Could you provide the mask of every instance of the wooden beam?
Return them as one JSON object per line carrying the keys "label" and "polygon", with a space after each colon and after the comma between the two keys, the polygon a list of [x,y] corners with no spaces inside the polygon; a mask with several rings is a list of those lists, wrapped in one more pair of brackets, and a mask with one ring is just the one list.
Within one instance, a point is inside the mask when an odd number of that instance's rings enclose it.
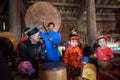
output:
{"label": "wooden beam", "polygon": [[[68,3],[61,3],[46,1],[49,2],[56,6],[62,6],[75,7],[80,7],[80,4],[76,4]],[[120,8],[120,6],[112,5],[96,5],[96,8]],[[39,2],[37,1],[25,1],[25,3],[32,4],[36,2]]]}
{"label": "wooden beam", "polygon": [[[96,21],[115,21],[115,18],[96,18]],[[84,17],[81,19],[84,21],[86,21],[86,18]]]}
{"label": "wooden beam", "polygon": [[64,17],[66,16],[62,17],[62,21],[66,20],[69,21],[75,21],[79,20],[75,17]]}
{"label": "wooden beam", "polygon": [[[79,4],[72,4],[68,3],[70,4],[66,3],[59,3],[51,2],[53,5],[58,6],[73,6],[71,7],[75,6],[79,7],[81,5]],[[96,5],[97,8],[116,8],[117,7],[118,8],[120,6],[115,6],[111,5],[113,6],[109,5]],[[96,13],[96,15],[101,15],[105,16],[103,15],[108,16],[106,15],[114,16],[116,14],[112,13]],[[69,15],[73,15],[71,14],[76,15],[79,13],[75,12],[59,12],[62,14]],[[25,3],[31,3],[31,4],[36,2],[38,1],[28,1]]]}
{"label": "wooden beam", "polygon": [[60,12],[61,15],[65,15],[63,14],[68,15],[78,15],[78,12]]}
{"label": "wooden beam", "polygon": [[[79,7],[80,5],[81,4],[77,4],[65,3],[60,3],[47,1],[48,2],[49,2],[54,5],[57,6],[62,6],[75,7]],[[24,3],[32,4],[36,2],[39,2],[37,1],[27,1]]]}
{"label": "wooden beam", "polygon": [[[96,16],[115,16],[115,13],[96,13]],[[61,15],[78,15],[78,12],[60,12]],[[86,15],[86,14],[85,13],[85,15]]]}
{"label": "wooden beam", "polygon": [[96,5],[96,8],[108,8],[113,9],[120,8],[120,6],[114,5]]}
{"label": "wooden beam", "polygon": [[[59,6],[72,7],[80,7],[80,4],[76,4],[68,3],[61,3],[53,2],[47,1],[49,2],[55,6]],[[120,6],[114,5],[96,5],[96,8],[100,8],[107,9],[105,8],[112,9],[120,8]],[[32,4],[39,1],[26,1],[25,3],[30,4]]]}
{"label": "wooden beam", "polygon": [[77,4],[65,3],[59,3],[51,2],[53,5],[58,6],[64,6],[68,7],[66,6],[71,7],[79,7],[80,5],[81,4]]}
{"label": "wooden beam", "polygon": [[115,13],[96,13],[96,16],[115,16]]}
{"label": "wooden beam", "polygon": [[97,18],[97,21],[115,21],[115,18]]}

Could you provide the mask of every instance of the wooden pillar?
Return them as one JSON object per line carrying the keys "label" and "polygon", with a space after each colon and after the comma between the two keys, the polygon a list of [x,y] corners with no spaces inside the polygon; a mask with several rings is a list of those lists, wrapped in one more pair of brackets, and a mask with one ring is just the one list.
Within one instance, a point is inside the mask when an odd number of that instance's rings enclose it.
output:
{"label": "wooden pillar", "polygon": [[97,31],[96,28],[97,30],[96,25],[96,18],[95,5],[95,0],[86,0],[86,2],[87,8],[86,6],[87,13],[87,17],[86,15],[87,19],[87,30],[88,38],[88,42],[89,46],[93,47],[94,42],[95,44],[96,32]]}
{"label": "wooden pillar", "polygon": [[20,39],[21,35],[21,17],[20,4],[20,0],[9,0],[9,31],[15,35],[17,39]]}
{"label": "wooden pillar", "polygon": [[79,34],[80,38],[82,39],[84,43],[86,43],[85,36],[86,38],[85,34],[81,33],[83,32],[82,27],[83,29],[82,23],[83,25],[82,21],[82,17],[84,13],[86,7],[85,6],[86,3],[85,0],[81,0],[80,5],[79,14],[78,25],[78,29],[77,27]]}

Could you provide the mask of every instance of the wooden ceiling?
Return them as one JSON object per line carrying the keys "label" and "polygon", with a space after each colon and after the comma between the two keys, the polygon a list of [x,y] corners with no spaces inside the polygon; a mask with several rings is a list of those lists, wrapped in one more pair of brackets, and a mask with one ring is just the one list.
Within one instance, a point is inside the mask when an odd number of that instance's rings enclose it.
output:
{"label": "wooden ceiling", "polygon": [[[87,0],[23,0],[23,1],[21,0],[21,2],[23,6],[22,5],[22,10],[21,10],[22,15],[25,15],[25,12],[29,6],[38,1],[47,1],[51,3],[55,6],[57,7],[57,8],[60,12],[63,17],[62,19],[65,20],[71,20],[75,21],[78,20],[79,16],[83,14],[83,11],[85,15],[85,11],[86,3],[85,1]],[[97,21],[115,21],[115,11],[118,9],[120,9],[120,1],[118,0],[95,0],[96,7],[96,11]],[[0,19],[2,22],[5,21],[9,21],[9,1],[12,1],[10,0],[1,0],[0,3]],[[84,21],[84,18],[83,19]]]}
{"label": "wooden ceiling", "polygon": [[[50,2],[57,7],[61,14],[61,15],[65,16],[64,15],[66,16],[66,15],[73,18],[74,19],[76,19],[72,17],[79,17],[81,15],[81,11],[82,12],[86,9],[84,9],[86,5],[84,4],[86,4],[85,0],[24,0],[24,4],[28,7],[30,7],[28,6],[38,1],[46,1]],[[120,2],[116,0],[95,0],[96,8],[96,16],[99,18],[97,19],[101,21],[104,20],[113,21],[116,19],[112,18],[115,16],[115,10],[120,8]],[[63,18],[67,19],[65,17]],[[110,16],[112,17],[109,17]]]}
{"label": "wooden ceiling", "polygon": [[[32,4],[38,1],[46,1],[50,2],[57,7],[59,11],[60,11],[62,15],[68,15],[77,16],[75,15],[80,16],[78,15],[80,11],[81,10],[86,6],[80,3],[84,3],[85,5],[85,0],[23,0],[24,6],[26,8],[27,8]],[[120,8],[120,1],[118,0],[95,0],[96,8],[96,15],[99,16],[113,16],[115,15],[114,11],[119,8]],[[0,18],[4,19],[8,19],[6,15],[8,15],[9,11],[8,13],[9,9],[9,0],[1,0],[0,3]]]}
{"label": "wooden ceiling", "polygon": [[96,3],[96,15],[99,19],[99,17],[103,18],[101,20],[111,21],[115,21],[115,11],[119,9],[120,7],[120,2],[116,0],[96,0],[95,5]]}
{"label": "wooden ceiling", "polygon": [[96,12],[99,13],[103,13],[104,16],[106,12],[107,13],[109,13],[105,15],[113,15],[114,14],[114,10],[120,8],[120,2],[116,0],[96,0],[95,5],[96,3]]}

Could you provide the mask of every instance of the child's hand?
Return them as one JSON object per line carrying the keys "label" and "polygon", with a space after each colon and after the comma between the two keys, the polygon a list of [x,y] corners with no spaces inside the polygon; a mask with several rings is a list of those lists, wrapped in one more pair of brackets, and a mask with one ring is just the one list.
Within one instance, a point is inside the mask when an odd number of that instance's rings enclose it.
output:
{"label": "child's hand", "polygon": [[96,54],[92,55],[97,58],[97,55]]}
{"label": "child's hand", "polygon": [[112,53],[111,58],[114,58],[114,55]]}

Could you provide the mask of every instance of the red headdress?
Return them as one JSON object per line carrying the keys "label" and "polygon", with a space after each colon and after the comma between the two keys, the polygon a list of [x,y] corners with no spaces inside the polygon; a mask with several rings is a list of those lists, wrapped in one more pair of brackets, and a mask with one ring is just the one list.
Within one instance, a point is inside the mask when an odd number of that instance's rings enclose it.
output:
{"label": "red headdress", "polygon": [[69,40],[79,40],[79,39],[78,35],[70,35],[69,38]]}
{"label": "red headdress", "polygon": [[107,36],[101,35],[99,36],[97,36],[96,41],[100,40],[98,39],[103,39],[107,40]]}

